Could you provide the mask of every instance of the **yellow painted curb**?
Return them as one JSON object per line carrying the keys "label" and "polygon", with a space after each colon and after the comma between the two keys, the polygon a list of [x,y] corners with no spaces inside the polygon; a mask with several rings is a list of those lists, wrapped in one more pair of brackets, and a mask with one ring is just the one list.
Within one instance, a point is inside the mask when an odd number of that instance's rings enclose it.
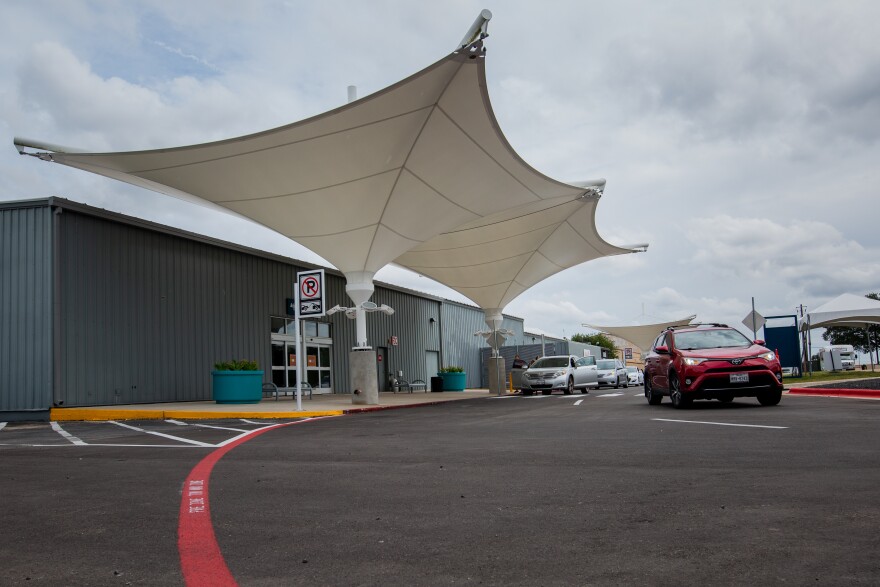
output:
{"label": "yellow painted curb", "polygon": [[225,412],[219,411],[139,410],[70,408],[51,408],[50,413],[50,421],[95,421],[118,420],[151,420],[174,419],[272,419],[294,419],[345,415],[343,410],[310,411],[296,412]]}
{"label": "yellow painted curb", "polygon": [[132,410],[65,408],[52,408],[50,411],[50,421],[93,421],[116,420],[140,420],[161,419],[165,418],[161,410]]}

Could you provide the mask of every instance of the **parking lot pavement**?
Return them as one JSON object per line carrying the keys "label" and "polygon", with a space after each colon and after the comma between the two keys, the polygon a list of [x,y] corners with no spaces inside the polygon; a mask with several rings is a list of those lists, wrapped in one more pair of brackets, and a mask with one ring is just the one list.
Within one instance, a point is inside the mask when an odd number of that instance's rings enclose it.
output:
{"label": "parking lot pavement", "polygon": [[37,423],[9,423],[0,430],[0,446],[60,447],[75,446],[110,447],[181,448],[215,448],[239,436],[262,428],[291,420],[287,419],[281,420],[264,419],[256,420],[242,419],[196,420],[188,421],[168,419],[167,420],[83,421]]}
{"label": "parking lot pavement", "polygon": [[234,581],[241,585],[444,584],[548,585],[555,584],[774,584],[859,585],[880,583],[880,569],[870,554],[878,548],[876,488],[880,482],[880,402],[820,397],[785,397],[778,407],[761,407],[756,401],[696,402],[690,410],[648,405],[638,388],[569,396],[485,397],[410,410],[390,410],[315,420],[159,422],[58,423],[62,427],[9,425],[0,430],[0,491],[4,504],[4,533],[0,545],[0,584],[60,585],[183,584],[182,552],[204,553],[203,542],[188,543],[196,534],[181,529],[190,506],[216,540],[216,553]]}

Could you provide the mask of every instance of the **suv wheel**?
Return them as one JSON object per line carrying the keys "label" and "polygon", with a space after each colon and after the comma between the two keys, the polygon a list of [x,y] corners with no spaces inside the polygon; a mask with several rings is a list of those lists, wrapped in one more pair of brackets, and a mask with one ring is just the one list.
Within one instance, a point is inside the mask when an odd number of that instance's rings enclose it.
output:
{"label": "suv wheel", "polygon": [[771,391],[767,392],[763,392],[758,394],[757,398],[759,402],[762,406],[775,406],[780,402],[782,393],[781,391]]}
{"label": "suv wheel", "polygon": [[659,405],[662,400],[662,394],[656,393],[653,391],[650,382],[651,381],[646,377],[644,384],[644,393],[649,405]]}
{"label": "suv wheel", "polygon": [[569,395],[573,394],[574,388],[574,384],[573,377],[569,376],[567,387],[563,390],[565,395]]}
{"label": "suv wheel", "polygon": [[671,373],[669,377],[669,381],[670,397],[673,407],[677,409],[682,409],[686,408],[691,404],[692,398],[686,396],[681,392],[678,377],[675,373]]}

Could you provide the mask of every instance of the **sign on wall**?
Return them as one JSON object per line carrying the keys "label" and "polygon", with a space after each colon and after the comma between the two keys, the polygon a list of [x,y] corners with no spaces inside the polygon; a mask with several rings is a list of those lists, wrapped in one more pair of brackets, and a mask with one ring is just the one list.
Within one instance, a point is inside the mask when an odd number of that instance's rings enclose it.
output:
{"label": "sign on wall", "polygon": [[297,273],[298,284],[299,310],[299,317],[319,317],[325,315],[324,284],[324,269],[307,271]]}
{"label": "sign on wall", "polygon": [[633,357],[633,349],[629,347],[625,347],[624,352],[624,356],[626,360],[631,360]]}

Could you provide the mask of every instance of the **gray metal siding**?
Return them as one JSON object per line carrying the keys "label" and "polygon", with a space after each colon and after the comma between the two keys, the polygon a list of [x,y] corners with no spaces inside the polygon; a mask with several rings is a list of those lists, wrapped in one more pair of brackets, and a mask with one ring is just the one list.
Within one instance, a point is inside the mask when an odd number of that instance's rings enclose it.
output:
{"label": "gray metal siding", "polygon": [[47,410],[51,407],[52,393],[52,210],[44,203],[40,205],[0,207],[0,412]]}
{"label": "gray metal siding", "polygon": [[[475,332],[487,330],[484,312],[478,308],[447,301],[442,304],[443,352],[441,358],[442,366],[462,366],[467,373],[467,388],[485,387],[481,375],[483,368],[481,357],[481,349],[489,348],[483,336],[474,336]],[[501,327],[514,332],[513,339],[520,340],[523,335],[523,320],[505,315]]]}
{"label": "gray metal siding", "polygon": [[[0,410],[47,410],[51,405],[78,406],[201,400],[211,399],[211,371],[216,361],[243,358],[258,360],[267,381],[271,378],[270,316],[286,316],[285,298],[292,297],[296,271],[313,267],[281,258],[61,200],[2,205],[0,308],[2,317]],[[460,364],[468,370],[468,387],[481,386],[479,350],[486,342],[472,333],[485,328],[481,309],[377,284],[372,301],[395,308],[393,317],[374,312],[368,316],[368,339],[373,347],[386,347],[389,373],[404,372],[404,378],[429,380],[425,353],[439,351],[442,365]],[[355,342],[355,323],[341,314],[321,319],[332,324],[334,392],[349,393],[348,353]],[[327,305],[350,305],[342,275],[327,270]],[[506,317],[504,325],[522,336],[522,320]],[[398,338],[398,346],[389,343],[392,335]]]}
{"label": "gray metal siding", "polygon": [[65,406],[200,400],[211,399],[211,372],[214,362],[233,359],[255,359],[267,373],[270,368],[270,316],[285,314],[285,297],[291,297],[296,267],[212,245],[67,210],[61,216],[61,350],[60,388]]}
{"label": "gray metal siding", "polygon": [[[423,379],[429,384],[429,375],[426,371],[426,351],[440,351],[440,302],[377,285],[371,300],[380,305],[385,304],[396,310],[392,316],[377,312],[367,314],[367,342],[374,348],[387,347],[388,373],[403,371],[405,380]],[[356,342],[355,321],[339,313],[326,318],[332,325],[333,347],[332,355],[334,392],[350,393],[349,353]],[[336,305],[351,306],[351,301],[345,293],[345,278],[328,274],[326,299],[329,307]],[[392,336],[398,336],[398,345],[394,346],[389,342]],[[436,320],[432,325],[430,318]]]}

